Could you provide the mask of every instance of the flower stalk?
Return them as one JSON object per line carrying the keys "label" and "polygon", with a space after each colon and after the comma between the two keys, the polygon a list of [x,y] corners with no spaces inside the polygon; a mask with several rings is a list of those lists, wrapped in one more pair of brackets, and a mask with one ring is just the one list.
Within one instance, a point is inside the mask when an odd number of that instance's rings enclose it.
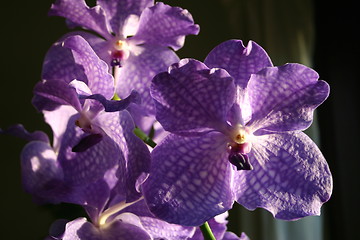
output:
{"label": "flower stalk", "polygon": [[203,235],[204,239],[205,240],[216,240],[216,238],[215,238],[209,225],[208,222],[205,222],[204,224],[200,226],[200,229]]}

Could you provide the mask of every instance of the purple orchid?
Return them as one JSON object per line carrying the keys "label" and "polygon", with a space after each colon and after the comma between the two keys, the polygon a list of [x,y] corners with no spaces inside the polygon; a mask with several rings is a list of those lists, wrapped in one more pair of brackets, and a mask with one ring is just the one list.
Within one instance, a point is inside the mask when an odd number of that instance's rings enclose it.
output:
{"label": "purple orchid", "polygon": [[246,48],[240,40],[230,40],[219,45],[206,57],[205,64],[192,59],[185,59],[169,68],[168,72],[160,73],[154,78],[151,88],[151,93],[156,103],[156,118],[170,134],[152,151],[152,163],[149,177],[143,186],[143,193],[151,211],[158,217],[168,222],[191,226],[196,226],[231,208],[234,200],[250,210],[260,207],[267,209],[278,219],[293,220],[310,215],[319,215],[321,205],[329,199],[332,191],[332,177],[326,161],[315,143],[301,131],[311,125],[314,109],[328,97],[329,87],[327,83],[318,79],[318,75],[314,70],[299,64],[288,64],[278,67],[273,67],[271,61],[265,51],[254,42],[250,42]]}
{"label": "purple orchid", "polygon": [[[44,113],[45,119],[52,129],[54,138],[52,147],[46,139],[32,141],[25,146],[21,154],[23,182],[25,190],[34,196],[37,201],[54,203],[65,202],[91,206],[86,196],[93,194],[94,182],[104,185],[98,193],[114,188],[123,193],[128,201],[133,201],[141,196],[139,186],[146,177],[149,169],[150,155],[146,146],[133,132],[135,127],[131,116],[125,109],[130,103],[138,101],[138,95],[134,92],[127,98],[119,101],[110,100],[114,94],[113,78],[108,72],[108,67],[103,61],[99,59],[88,43],[81,36],[69,36],[60,46],[56,45],[52,48],[59,52],[63,51],[72,56],[73,64],[65,65],[58,65],[56,61],[49,60],[45,64],[51,65],[56,69],[62,69],[58,72],[54,71],[54,75],[47,75],[48,79],[39,82],[34,89],[35,94],[33,102],[36,107]],[[112,175],[115,174],[118,179],[114,182]]]}
{"label": "purple orchid", "polygon": [[[154,106],[149,91],[151,80],[155,74],[166,70],[169,65],[179,61],[177,56],[169,47],[177,50],[183,46],[186,34],[198,34],[199,26],[194,24],[191,14],[186,10],[176,7],[172,7],[159,2],[155,4],[153,0],[114,0],[108,1],[98,0],[96,6],[91,8],[83,1],[57,0],[51,7],[49,14],[68,18],[70,27],[79,26],[94,32],[75,31],[69,35],[81,35],[88,41],[100,58],[108,64],[110,70],[114,69],[116,92],[120,98],[126,98],[134,89],[142,96],[142,106],[132,106],[137,125],[142,125],[141,116],[154,115]],[[58,52],[49,52],[48,58],[59,57]],[[67,56],[62,55],[59,61],[67,60]],[[43,73],[53,72],[53,69],[45,69]]]}
{"label": "purple orchid", "polygon": [[[150,212],[143,199],[128,203],[122,201],[120,196],[111,197],[110,193],[106,206],[98,206],[98,209],[103,209],[102,212],[98,212],[97,215],[92,214],[89,221],[84,218],[78,218],[72,221],[62,220],[58,220],[52,225],[48,239],[61,239],[65,240],[80,239],[96,239],[100,240],[117,239],[152,239],[175,240],[202,240],[204,239],[199,228],[193,227],[188,227],[169,223],[156,218]],[[248,237],[243,233],[240,238],[231,232],[226,232],[226,227],[227,221],[224,219],[228,216],[227,212],[210,220],[209,223],[217,240],[248,240]]]}
{"label": "purple orchid", "polygon": [[[90,222],[85,218],[78,218],[72,221],[58,220],[52,225],[48,239],[55,239],[72,240],[76,239],[81,240],[86,240],[90,239],[103,240],[119,239],[128,240],[139,239],[150,240],[154,239],[175,240],[187,239],[194,234],[195,228],[193,227],[185,227],[178,225],[168,223],[154,218],[147,209],[143,201],[139,201],[128,203],[122,201],[107,207],[95,217],[95,219],[90,216]],[[139,211],[142,215],[136,215]],[[117,201],[120,199],[114,197]]]}

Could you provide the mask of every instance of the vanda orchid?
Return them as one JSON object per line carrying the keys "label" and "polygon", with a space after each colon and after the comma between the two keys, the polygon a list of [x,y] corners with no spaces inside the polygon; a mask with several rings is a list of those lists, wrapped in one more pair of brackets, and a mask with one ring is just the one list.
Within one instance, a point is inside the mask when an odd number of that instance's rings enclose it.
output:
{"label": "vanda orchid", "polygon": [[278,219],[293,220],[307,216],[320,214],[320,206],[329,199],[332,189],[332,177],[324,157],[313,141],[301,131],[311,125],[314,109],[328,97],[329,87],[327,83],[318,79],[318,75],[314,70],[299,64],[288,64],[278,67],[273,67],[267,54],[260,46],[251,41],[245,48],[240,40],[231,40],[221,44],[211,51],[203,63],[193,59],[184,59],[170,67],[168,72],[160,73],[154,78],[150,92],[156,101],[156,118],[170,134],[152,151],[152,162],[150,178],[142,185],[146,200],[151,211],[158,217],[170,222],[190,226],[199,225],[214,216],[230,209],[235,201],[252,210],[259,207],[269,210]]}
{"label": "vanda orchid", "polygon": [[[21,125],[15,125],[0,132],[29,140],[21,152],[22,187],[40,204],[71,203],[82,207],[88,215],[69,220],[58,220],[52,226],[46,240],[147,240],[249,240],[246,234],[228,232],[226,218],[235,201],[250,210],[263,208],[271,212],[276,219],[291,220],[320,214],[321,205],[328,200],[332,192],[332,177],[327,162],[317,146],[303,131],[312,124],[314,110],[329,96],[329,87],[311,68],[296,63],[274,66],[264,49],[251,40],[245,48],[241,40],[229,40],[215,47],[202,62],[191,58],[179,59],[175,52],[183,46],[186,35],[197,35],[200,29],[187,10],[151,0],[97,0],[94,7],[88,6],[85,0],[55,0],[48,15],[65,17],[69,26],[79,29],[64,35],[50,47],[43,62],[41,80],[35,85],[32,103],[52,129],[53,141],[42,131],[29,132]],[[167,131],[159,142],[154,142],[157,127]]]}
{"label": "vanda orchid", "polygon": [[[136,90],[141,96],[143,100],[141,106],[133,106],[132,110],[136,123],[140,125],[146,123],[142,121],[142,116],[154,116],[154,107],[149,91],[151,80],[155,74],[166,70],[169,65],[180,60],[173,50],[179,50],[184,44],[185,36],[191,34],[198,34],[199,26],[195,24],[190,13],[186,10],[176,7],[172,7],[160,2],[154,4],[154,0],[98,0],[95,7],[90,8],[84,0],[58,0],[51,6],[50,15],[66,17],[70,27],[81,27],[91,31],[74,31],[67,35],[81,35],[88,41],[100,58],[104,60],[109,66],[109,71],[114,73],[116,92],[120,98],[124,98],[130,94],[132,90]],[[58,52],[54,49],[48,53],[50,58],[58,57]],[[66,65],[67,56],[61,56],[60,61]],[[45,73],[53,74],[54,70],[50,68]]]}

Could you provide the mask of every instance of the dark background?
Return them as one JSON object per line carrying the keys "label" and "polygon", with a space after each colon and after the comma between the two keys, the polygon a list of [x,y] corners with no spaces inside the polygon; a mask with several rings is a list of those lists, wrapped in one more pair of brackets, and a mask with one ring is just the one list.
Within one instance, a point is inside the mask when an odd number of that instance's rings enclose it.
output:
{"label": "dark background", "polygon": [[[330,98],[317,110],[321,136],[321,148],[330,166],[334,179],[334,191],[331,200],[323,206],[326,212],[325,227],[325,239],[357,239],[360,194],[359,175],[360,170],[359,165],[360,134],[359,129],[359,71],[360,67],[359,34],[359,15],[354,1],[342,0],[340,4],[332,5],[328,2],[318,1],[305,1],[301,4],[295,0],[261,0],[232,0],[182,1],[170,0],[166,3],[180,6],[189,10],[201,28],[199,36],[191,36],[186,39],[185,47],[178,52],[181,57],[190,57],[203,60],[209,51],[218,44],[229,39],[242,39],[246,42],[251,39],[257,42],[265,48],[276,65],[294,61],[299,62],[292,52],[294,48],[283,44],[292,41],[293,32],[286,30],[305,25],[310,27],[304,37],[310,49],[311,60],[303,64],[310,64],[331,87]],[[5,128],[15,123],[22,123],[29,131],[42,130],[50,133],[50,128],[44,123],[41,115],[31,106],[32,89],[36,82],[40,80],[41,67],[44,56],[51,44],[68,31],[62,18],[46,16],[52,1],[37,1],[3,1],[0,7],[1,11],[1,62],[0,127]],[[1,190],[1,239],[41,239],[46,235],[53,220],[62,217],[73,218],[78,217],[76,208],[67,205],[53,206],[38,206],[33,203],[30,196],[22,191],[21,184],[19,154],[26,141],[6,136],[0,136],[1,164],[0,176]],[[309,10],[308,20],[300,21],[294,14],[307,4],[313,8]],[[232,231],[239,231],[236,226],[230,225]],[[281,19],[271,22],[267,19]]]}

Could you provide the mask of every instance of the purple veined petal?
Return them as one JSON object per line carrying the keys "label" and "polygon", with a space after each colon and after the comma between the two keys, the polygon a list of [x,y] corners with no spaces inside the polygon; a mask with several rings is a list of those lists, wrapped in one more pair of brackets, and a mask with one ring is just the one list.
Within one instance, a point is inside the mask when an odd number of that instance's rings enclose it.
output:
{"label": "purple veined petal", "polygon": [[227,150],[226,137],[220,133],[209,133],[200,137],[184,137],[172,134],[166,137],[151,153],[152,159],[150,175],[143,185],[143,194],[151,212],[157,217],[170,223],[174,223],[186,226],[197,226],[202,224],[206,221],[215,216],[226,211],[231,208],[234,200],[232,189],[232,168],[227,159]]}
{"label": "purple veined petal", "polygon": [[40,111],[46,110],[50,111],[55,109],[62,105],[69,105],[73,107],[78,111],[81,111],[82,108],[79,100],[76,91],[65,82],[63,81],[47,80],[43,80],[37,83],[34,88],[34,96],[32,100],[32,104]]}
{"label": "purple veined petal", "polygon": [[144,228],[141,223],[140,219],[136,215],[129,213],[124,213],[119,215],[107,226],[102,230],[102,234],[103,240],[107,239],[111,239],[116,240],[118,239],[129,240],[139,239],[150,240],[154,239],[150,235]]}
{"label": "purple veined petal", "polygon": [[175,224],[168,223],[166,222],[153,217],[140,217],[142,223],[144,227],[151,236],[155,239],[165,239],[180,240],[187,239],[194,234],[195,227],[188,227]]}
{"label": "purple veined petal", "polygon": [[154,5],[154,0],[130,0],[114,1],[98,0],[97,2],[100,7],[105,10],[107,20],[108,20],[113,30],[116,35],[122,34],[122,35],[127,36],[126,34],[123,34],[123,29],[125,23],[129,16],[132,15],[140,16],[142,11],[146,8]]}
{"label": "purple veined petal", "polygon": [[190,34],[197,35],[199,31],[199,26],[195,24],[191,15],[187,10],[177,7],[172,7],[158,1],[154,6],[144,10],[140,17],[139,27],[137,32],[133,38],[136,41],[138,41],[152,45],[156,45],[166,47],[171,47],[175,50],[180,49],[183,45],[185,40],[185,36]]}
{"label": "purple veined petal", "polygon": [[40,141],[49,144],[50,142],[48,137],[47,134],[41,131],[37,131],[31,132],[31,133],[26,130],[22,124],[15,124],[17,125],[13,125],[4,130],[0,128],[0,134],[4,134],[14,136],[25,140],[29,142],[32,141]]}
{"label": "purple veined petal", "polygon": [[264,49],[253,41],[249,41],[246,48],[241,40],[229,40],[222,43],[216,47],[209,53],[204,62],[209,68],[220,68],[224,69],[234,78],[235,84],[239,86],[244,89],[247,85],[251,74],[257,73],[259,71],[264,68],[273,66],[271,61]]}
{"label": "purple veined petal", "polygon": [[94,51],[86,40],[80,36],[70,36],[63,41],[63,46],[72,50],[73,55],[75,63],[81,65],[83,68],[88,80],[87,84],[94,95],[95,94],[99,94],[103,95],[106,99],[110,99],[113,97],[115,89],[114,88],[114,80],[112,76],[108,71],[108,65],[98,57]]}
{"label": "purple veined petal", "polygon": [[149,172],[150,164],[150,154],[148,149],[144,142],[133,133],[134,127],[135,127],[132,119],[130,115],[127,111],[122,111],[118,113],[112,113],[109,118],[108,113],[102,114],[97,117],[97,121],[102,123],[102,128],[106,134],[112,138],[119,146],[124,157],[123,162],[121,162],[116,174],[119,179],[117,187],[118,191],[126,194],[126,201],[131,202],[137,199],[141,196],[137,184],[141,184],[141,177]]}
{"label": "purple veined petal", "polygon": [[297,64],[287,64],[282,66],[267,68],[256,74],[252,75],[247,88],[246,93],[249,97],[252,111],[252,117],[248,125],[255,125],[253,128],[279,132],[297,130],[303,130],[310,126],[312,122],[314,109],[322,103],[329,96],[329,85],[325,82],[318,79],[318,74],[313,70],[303,65]]}
{"label": "purple veined petal", "polygon": [[74,63],[74,58],[72,52],[68,49],[63,47],[62,44],[67,37],[79,34],[81,32],[75,32],[66,35],[61,38],[56,42],[52,45],[46,54],[43,64],[42,69],[42,79],[51,80],[63,81],[69,83],[74,79],[80,79],[86,83],[88,82],[87,78],[82,67]]}
{"label": "purple veined petal", "polygon": [[290,133],[274,134],[259,136],[257,142],[253,144],[252,150],[248,155],[254,167],[253,171],[243,171],[235,173],[234,186],[234,190],[237,196],[237,202],[251,210],[259,207],[264,208],[271,212],[277,219],[292,220],[298,219],[310,215],[320,215],[320,206],[329,199],[332,191],[332,177],[327,163],[322,154],[316,145],[308,136],[301,132],[292,132]]}
{"label": "purple veined petal", "polygon": [[180,240],[187,239],[193,235],[195,231],[195,227],[188,227],[175,224],[168,223],[159,219],[155,218],[146,205],[144,200],[142,200],[125,208],[122,212],[127,212],[132,213],[136,215],[140,218],[141,224],[151,236],[155,239],[163,239]]}
{"label": "purple veined petal", "polygon": [[51,16],[61,16],[73,22],[79,26],[82,26],[83,28],[92,30],[101,35],[105,38],[108,39],[112,38],[110,27],[108,22],[104,10],[100,6],[96,6],[92,8],[89,8],[84,0],[72,1],[74,0],[57,0],[51,7],[49,14]]}
{"label": "purple veined petal", "polygon": [[97,222],[100,215],[103,211],[110,197],[110,187],[104,179],[100,179],[97,181],[81,187],[80,191],[74,191],[71,200],[74,200],[70,203],[78,203],[82,205],[85,209],[92,222]]}
{"label": "purple veined petal", "polygon": [[225,70],[219,69],[209,69],[202,63],[193,59],[183,59],[177,64],[172,65],[168,72],[161,73],[154,77],[151,87],[151,96],[155,99],[156,113],[157,120],[161,123],[165,130],[172,132],[193,131],[197,131],[204,128],[216,129],[222,131],[226,123],[227,113],[233,104],[235,97],[235,86],[232,79]]}
{"label": "purple veined petal", "polygon": [[[97,181],[98,179],[103,178],[106,172],[114,167],[121,159],[123,157],[120,149],[117,143],[104,133],[102,141],[82,152],[73,152],[72,148],[77,145],[82,138],[89,134],[83,132],[83,130],[75,125],[75,122],[79,117],[78,113],[69,119],[67,127],[62,139],[58,155],[58,160],[63,168],[65,180],[68,183],[75,186]],[[106,113],[111,118],[111,113]],[[97,126],[101,129],[101,124]]]}
{"label": "purple veined petal", "polygon": [[155,75],[160,72],[166,71],[169,65],[179,61],[179,59],[175,53],[167,48],[148,45],[144,45],[142,46],[133,46],[131,50],[132,51],[130,57],[125,61],[123,66],[118,69],[118,76],[116,90],[119,97],[124,98],[130,94],[132,90],[136,90],[141,95],[142,103],[142,110],[145,115],[155,113],[154,104],[150,94],[149,88],[152,80]]}
{"label": "purple veined petal", "polygon": [[49,144],[41,141],[32,141],[24,147],[21,153],[21,162],[22,184],[25,191],[33,195],[35,201],[42,203],[46,202],[49,203],[57,203],[61,201],[58,197],[60,192],[64,192],[65,189],[61,186],[63,182],[64,175],[61,167],[57,161],[57,157],[56,154]]}
{"label": "purple veined petal", "polygon": [[115,112],[120,111],[125,109],[132,103],[134,103],[139,104],[141,101],[140,96],[136,91],[132,91],[129,96],[124,99],[120,100],[107,100],[104,96],[99,94],[95,94],[87,96],[81,95],[80,98],[83,99],[93,99],[99,101],[103,106],[106,112]]}

